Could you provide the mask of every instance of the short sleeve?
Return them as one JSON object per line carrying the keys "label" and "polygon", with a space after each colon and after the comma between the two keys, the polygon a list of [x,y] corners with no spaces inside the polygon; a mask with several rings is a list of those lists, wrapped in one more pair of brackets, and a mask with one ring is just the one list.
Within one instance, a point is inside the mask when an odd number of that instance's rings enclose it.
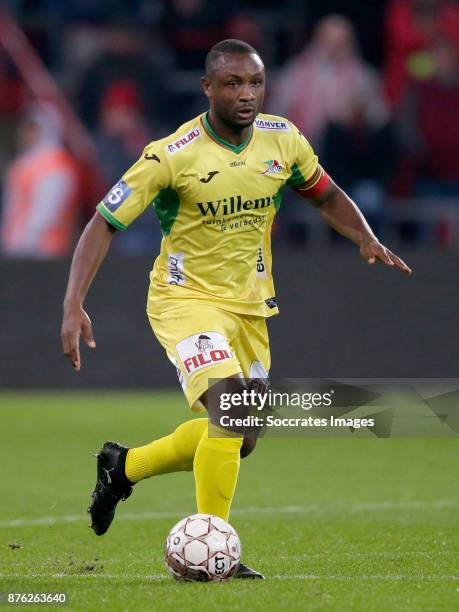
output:
{"label": "short sleeve", "polygon": [[318,158],[310,144],[298,128],[292,125],[294,142],[293,145],[293,162],[291,166],[292,173],[290,177],[287,181],[287,185],[292,187],[304,197],[314,197],[324,192],[328,187],[330,180],[328,176],[320,165]]}
{"label": "short sleeve", "polygon": [[111,189],[97,206],[98,211],[111,225],[120,230],[126,230],[131,223],[152,203],[156,195],[162,190],[171,186],[171,173],[169,163],[165,156],[160,151],[159,142],[149,144],[144,150],[140,158],[122,177]]}

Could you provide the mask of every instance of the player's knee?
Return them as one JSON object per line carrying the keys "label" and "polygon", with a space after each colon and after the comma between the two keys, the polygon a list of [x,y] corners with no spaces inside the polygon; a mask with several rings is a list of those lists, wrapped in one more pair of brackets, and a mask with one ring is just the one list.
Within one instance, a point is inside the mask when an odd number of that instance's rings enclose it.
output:
{"label": "player's knee", "polygon": [[235,433],[243,433],[246,426],[246,420],[250,415],[250,407],[246,404],[242,402],[232,400],[236,397],[240,398],[245,388],[243,380],[236,377],[231,377],[219,381],[212,386],[200,399],[207,409],[210,421],[212,425],[221,429]]}

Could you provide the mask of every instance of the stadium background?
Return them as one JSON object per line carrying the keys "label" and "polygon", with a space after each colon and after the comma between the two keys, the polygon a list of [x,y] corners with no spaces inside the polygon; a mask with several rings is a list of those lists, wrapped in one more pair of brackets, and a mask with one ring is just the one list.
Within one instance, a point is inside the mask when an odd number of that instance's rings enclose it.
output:
{"label": "stadium background", "polygon": [[[305,108],[314,89],[309,80],[288,79],[289,72],[312,45],[327,45],[316,33],[333,13],[347,18],[344,47],[355,36],[355,59],[380,82],[372,95],[385,107],[385,145],[381,148],[373,125],[329,121],[311,136],[327,168],[357,199],[385,242],[402,255],[415,270],[411,280],[390,269],[368,269],[352,246],[330,234],[314,212],[295,197],[286,197],[274,231],[274,265],[281,316],[271,322],[274,376],[439,377],[455,376],[459,354],[458,329],[459,296],[456,277],[458,258],[458,226],[457,121],[444,131],[442,117],[448,118],[448,97],[458,96],[457,34],[452,27],[458,14],[456,3],[415,0],[360,2],[267,2],[243,0],[229,4],[202,0],[69,2],[11,0],[3,3],[0,40],[0,179],[3,192],[3,215],[1,271],[1,383],[3,387],[176,387],[175,374],[150,331],[144,312],[148,273],[158,249],[161,232],[150,211],[128,233],[118,236],[87,301],[99,347],[93,355],[84,350],[84,370],[76,376],[62,359],[58,339],[62,299],[72,246],[98,200],[137,156],[146,142],[174,129],[182,121],[206,108],[199,82],[204,55],[211,44],[225,36],[243,37],[260,49],[268,67],[268,110],[286,104],[278,90],[294,91]],[[61,109],[59,135],[79,165],[78,203],[71,233],[59,253],[50,255],[28,246],[21,252],[8,247],[6,215],[6,176],[18,150],[22,117],[35,113],[44,100],[44,124],[50,104]],[[418,136],[406,140],[405,101],[434,84],[442,65],[436,54],[443,40],[448,40],[450,80],[443,95],[444,105],[431,106],[413,127]],[[450,175],[441,176],[429,164],[439,150]],[[426,121],[438,126],[439,140],[422,138]],[[366,143],[362,149],[348,149],[362,132]],[[63,99],[49,90],[48,74],[57,83]],[[362,156],[373,159],[369,167],[362,167]],[[26,34],[30,47],[21,43],[21,30]],[[348,177],[347,157],[354,175]]]}

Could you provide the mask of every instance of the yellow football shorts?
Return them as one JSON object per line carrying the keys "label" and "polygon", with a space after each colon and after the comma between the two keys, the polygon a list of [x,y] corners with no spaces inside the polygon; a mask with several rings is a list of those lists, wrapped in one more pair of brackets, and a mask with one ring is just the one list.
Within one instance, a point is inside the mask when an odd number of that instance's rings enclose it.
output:
{"label": "yellow football shorts", "polygon": [[166,352],[169,359],[176,367],[181,385],[191,408],[198,412],[204,409],[199,399],[208,388],[210,379],[219,379],[241,374],[245,378],[267,378],[270,366],[270,357],[269,340],[265,318],[232,313],[213,306],[190,300],[174,302],[161,312],[147,312],[154,333]]}

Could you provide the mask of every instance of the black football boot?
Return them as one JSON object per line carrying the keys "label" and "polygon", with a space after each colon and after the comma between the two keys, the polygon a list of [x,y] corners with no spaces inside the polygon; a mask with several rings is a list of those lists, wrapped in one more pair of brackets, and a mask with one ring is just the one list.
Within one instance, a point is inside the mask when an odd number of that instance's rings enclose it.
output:
{"label": "black football boot", "polygon": [[115,514],[115,510],[119,501],[123,501],[131,495],[133,483],[128,480],[125,474],[125,464],[127,452],[129,449],[115,442],[106,442],[97,454],[97,479],[95,488],[92,494],[92,500],[91,504],[87,510],[91,517],[92,521],[90,526],[98,536],[103,535],[109,529]]}
{"label": "black football boot", "polygon": [[264,575],[256,571],[241,563],[240,563],[237,570],[233,576],[233,578],[238,579],[265,579]]}

